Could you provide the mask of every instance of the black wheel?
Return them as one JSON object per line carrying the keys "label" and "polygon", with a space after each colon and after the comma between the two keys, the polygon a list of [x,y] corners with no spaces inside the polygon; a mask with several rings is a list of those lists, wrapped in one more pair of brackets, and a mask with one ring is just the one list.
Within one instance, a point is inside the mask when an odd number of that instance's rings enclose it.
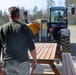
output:
{"label": "black wheel", "polygon": [[62,37],[61,38],[61,51],[63,52],[67,52],[65,53],[70,52],[70,36],[64,36]]}

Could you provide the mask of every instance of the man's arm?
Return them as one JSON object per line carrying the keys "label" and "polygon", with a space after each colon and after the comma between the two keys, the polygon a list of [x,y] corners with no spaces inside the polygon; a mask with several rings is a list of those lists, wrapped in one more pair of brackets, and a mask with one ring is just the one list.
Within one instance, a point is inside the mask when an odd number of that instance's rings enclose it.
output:
{"label": "man's arm", "polygon": [[1,54],[2,44],[1,39],[2,41],[1,32],[1,26],[0,29],[0,52]]}
{"label": "man's arm", "polygon": [[37,60],[36,55],[35,45],[30,32],[30,30],[27,26],[27,33],[26,37],[27,41],[27,47],[29,48],[31,55],[33,58],[31,65],[32,67],[32,71],[36,68],[37,64]]}
{"label": "man's arm", "polygon": [[31,51],[30,52],[33,58],[33,61],[37,61],[36,54],[36,50],[35,49]]}
{"label": "man's arm", "polygon": [[1,53],[2,46],[1,39],[0,42],[0,51]]}
{"label": "man's arm", "polygon": [[35,49],[31,51],[30,50],[31,55],[33,58],[31,65],[32,66],[32,70],[34,70],[36,68],[37,64],[37,59],[36,54],[36,50]]}

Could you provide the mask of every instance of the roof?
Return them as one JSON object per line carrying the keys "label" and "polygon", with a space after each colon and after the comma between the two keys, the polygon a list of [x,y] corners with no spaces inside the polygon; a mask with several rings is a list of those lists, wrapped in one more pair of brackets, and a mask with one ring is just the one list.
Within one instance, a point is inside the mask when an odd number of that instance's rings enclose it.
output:
{"label": "roof", "polygon": [[65,10],[66,7],[62,6],[55,6],[51,7],[51,10]]}

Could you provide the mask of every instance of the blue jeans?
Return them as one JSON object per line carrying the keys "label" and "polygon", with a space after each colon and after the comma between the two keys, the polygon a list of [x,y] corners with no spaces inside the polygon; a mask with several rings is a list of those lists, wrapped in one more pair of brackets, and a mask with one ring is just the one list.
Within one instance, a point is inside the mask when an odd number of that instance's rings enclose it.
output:
{"label": "blue jeans", "polygon": [[17,61],[13,60],[9,60],[11,61],[6,61],[5,65],[4,66],[5,75],[30,75],[30,63],[31,62],[27,61],[21,63]]}

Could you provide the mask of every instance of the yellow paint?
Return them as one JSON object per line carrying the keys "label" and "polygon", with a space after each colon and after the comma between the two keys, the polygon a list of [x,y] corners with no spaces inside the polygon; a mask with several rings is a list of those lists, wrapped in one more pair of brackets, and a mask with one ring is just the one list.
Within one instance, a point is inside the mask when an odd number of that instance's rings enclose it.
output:
{"label": "yellow paint", "polygon": [[44,23],[42,26],[42,29],[45,29],[46,27],[46,25]]}
{"label": "yellow paint", "polygon": [[[34,36],[35,35],[39,33],[39,30],[37,28],[40,28],[40,22],[37,22],[38,23],[34,22],[34,24],[32,23],[27,24],[27,25],[32,31]],[[34,25],[34,24],[36,24]],[[38,27],[36,28],[36,27]],[[36,25],[36,26],[35,26]]]}

